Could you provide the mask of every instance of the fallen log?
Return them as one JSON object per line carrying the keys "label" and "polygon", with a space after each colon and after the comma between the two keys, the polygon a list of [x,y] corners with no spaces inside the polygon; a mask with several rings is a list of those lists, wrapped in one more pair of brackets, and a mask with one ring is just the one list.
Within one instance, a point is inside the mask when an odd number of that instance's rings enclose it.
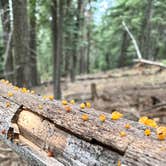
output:
{"label": "fallen log", "polygon": [[134,59],[134,62],[141,63],[145,64],[150,65],[158,66],[162,68],[166,68],[166,65],[162,64],[164,63],[156,62],[144,59]]}
{"label": "fallen log", "polygon": [[[50,99],[45,99],[41,96],[33,94],[29,92],[18,89],[4,83],[0,83],[0,123],[1,121],[0,130],[1,130],[0,139],[6,142],[11,147],[21,155],[26,158],[31,165],[76,165],[80,166],[89,165],[116,165],[121,162],[124,165],[129,165],[154,166],[158,165],[162,166],[166,165],[166,140],[161,141],[156,138],[155,130],[151,128],[151,135],[148,137],[144,135],[144,131],[147,127],[136,122],[125,119],[111,120],[111,114],[103,113],[108,118],[102,123],[99,119],[101,113],[91,108],[82,109],[77,105],[67,104],[71,107],[71,112],[66,112],[65,107],[58,101]],[[9,130],[13,127],[13,133],[19,133],[19,141],[12,137],[12,132],[9,136]],[[87,114],[90,119],[86,121],[82,120],[82,114]],[[130,124],[131,128],[126,130],[125,124]],[[125,131],[126,136],[121,136],[120,132]],[[11,135],[12,139],[6,139],[10,138]]]}

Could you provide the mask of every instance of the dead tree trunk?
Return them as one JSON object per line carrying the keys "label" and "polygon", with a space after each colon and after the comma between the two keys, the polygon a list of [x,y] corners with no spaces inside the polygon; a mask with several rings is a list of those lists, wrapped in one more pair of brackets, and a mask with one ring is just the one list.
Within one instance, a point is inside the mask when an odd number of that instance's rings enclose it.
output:
{"label": "dead tree trunk", "polygon": [[[0,138],[22,155],[34,164],[40,165],[74,165],[78,166],[91,165],[117,165],[118,161],[127,166],[135,165],[142,166],[157,166],[155,165],[165,166],[166,162],[166,141],[157,141],[154,129],[151,129],[152,134],[148,137],[143,134],[146,127],[136,122],[123,119],[115,121],[111,120],[110,115],[104,112],[107,118],[105,122],[101,123],[99,120],[100,113],[93,109],[80,110],[78,105],[69,105],[71,108],[71,112],[66,112],[64,106],[58,101],[54,101],[46,100],[39,96],[28,93],[22,93],[21,90],[14,90],[14,87],[1,83],[0,84],[0,118],[1,122],[0,129],[7,132],[8,139],[13,139],[13,142],[19,142],[17,147],[8,141],[4,135],[0,134]],[[82,114],[86,114],[89,116],[89,120],[85,121],[82,120]],[[120,136],[119,132],[125,130],[126,134],[125,138]],[[130,122],[131,129],[125,129],[124,125]],[[6,109],[6,103],[10,101],[10,105]],[[20,138],[15,138],[16,133],[19,133]],[[52,158],[46,157],[51,154]],[[9,91],[12,95],[8,95]],[[26,143],[26,146],[21,145]]]}

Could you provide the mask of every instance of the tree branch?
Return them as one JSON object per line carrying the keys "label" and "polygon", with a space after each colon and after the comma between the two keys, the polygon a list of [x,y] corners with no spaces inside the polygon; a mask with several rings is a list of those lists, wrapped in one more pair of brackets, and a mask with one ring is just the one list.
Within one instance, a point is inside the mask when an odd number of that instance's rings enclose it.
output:
{"label": "tree branch", "polygon": [[127,32],[128,32],[129,35],[132,40],[133,43],[136,50],[136,51],[138,58],[138,59],[142,59],[142,56],[137,43],[134,37],[130,31],[129,30],[125,22],[123,21],[122,20],[122,24]]}

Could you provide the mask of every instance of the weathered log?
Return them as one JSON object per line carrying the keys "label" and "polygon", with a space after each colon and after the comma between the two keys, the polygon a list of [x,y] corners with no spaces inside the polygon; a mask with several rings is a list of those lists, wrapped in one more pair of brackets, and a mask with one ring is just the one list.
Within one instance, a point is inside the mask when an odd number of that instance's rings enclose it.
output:
{"label": "weathered log", "polygon": [[[20,135],[20,141],[19,145],[15,145],[8,140],[6,140],[6,136],[0,136],[4,141],[29,160],[32,165],[117,165],[118,159],[125,165],[142,165],[144,166],[149,165],[154,166],[158,165],[163,166],[166,164],[166,141],[161,141],[157,140],[154,129],[152,129],[152,134],[148,137],[144,136],[144,131],[147,127],[136,122],[125,119],[121,119],[116,121],[111,120],[110,114],[104,113],[107,118],[103,124],[99,120],[99,115],[102,113],[92,109],[81,110],[78,105],[69,105],[72,109],[71,112],[66,112],[63,105],[58,101],[45,100],[40,96],[29,93],[23,93],[19,90],[14,90],[12,86],[7,86],[6,84],[0,83],[0,107],[1,130],[6,129],[6,132],[10,126],[11,127],[13,122],[18,126]],[[86,113],[89,117],[89,121],[82,121],[81,116]],[[47,151],[51,151],[55,154],[53,158],[47,157]],[[122,138],[118,132],[125,131],[127,135]],[[127,130],[124,127],[128,122],[132,127]],[[6,102],[10,102],[10,106],[6,107]],[[22,144],[26,144],[26,146],[22,146]],[[10,92],[12,95],[7,94]]]}

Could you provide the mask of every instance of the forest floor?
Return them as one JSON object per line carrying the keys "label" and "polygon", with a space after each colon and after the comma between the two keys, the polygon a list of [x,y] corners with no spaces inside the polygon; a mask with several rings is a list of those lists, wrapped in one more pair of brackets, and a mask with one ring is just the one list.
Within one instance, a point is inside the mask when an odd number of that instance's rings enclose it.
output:
{"label": "forest floor", "polygon": [[[63,79],[62,87],[62,91],[63,97],[61,97],[68,100],[75,99],[79,103],[87,101],[91,101],[93,107],[98,110],[110,113],[117,108],[121,112],[125,112],[127,118],[134,120],[137,120],[140,116],[144,115],[144,110],[149,109],[154,106],[154,102],[158,101],[158,103],[162,103],[166,102],[166,97],[165,93],[166,83],[166,70],[161,68],[157,66],[148,65],[138,65],[128,68],[116,69],[105,72],[95,73],[97,74],[91,74],[81,75],[76,77],[76,82],[72,83],[67,79]],[[40,86],[35,88],[36,92],[42,95],[53,95],[53,87],[51,83],[45,83]],[[92,97],[93,93],[91,89],[92,84],[96,84],[96,98],[92,102]],[[153,118],[158,118],[158,115],[154,114]],[[161,121],[166,123],[166,119],[166,118]]]}
{"label": "forest floor", "polygon": [[[166,85],[166,70],[153,66],[135,66],[131,68],[116,69],[105,72],[95,73],[97,74],[92,74],[77,76],[76,82],[72,83],[67,80],[69,79],[63,79],[62,86],[62,90],[63,98],[70,100],[75,99],[78,103],[86,101],[91,101],[93,107],[98,110],[105,111],[110,113],[113,111],[118,109],[118,111],[127,113],[127,118],[134,120],[136,120],[142,115],[144,115],[144,110],[151,108],[153,108],[156,103],[162,103],[166,102],[166,93],[164,93]],[[21,166],[28,165],[21,158],[5,145],[1,141],[0,146],[0,166]],[[34,88],[35,92],[41,95],[53,95],[53,88],[52,83],[43,83],[42,85]],[[163,113],[165,116],[166,108],[162,108],[162,112],[160,110],[150,113],[155,118],[165,124],[166,124],[166,119],[163,118]],[[92,83],[96,85],[96,97],[92,102],[92,94],[91,87]]]}

